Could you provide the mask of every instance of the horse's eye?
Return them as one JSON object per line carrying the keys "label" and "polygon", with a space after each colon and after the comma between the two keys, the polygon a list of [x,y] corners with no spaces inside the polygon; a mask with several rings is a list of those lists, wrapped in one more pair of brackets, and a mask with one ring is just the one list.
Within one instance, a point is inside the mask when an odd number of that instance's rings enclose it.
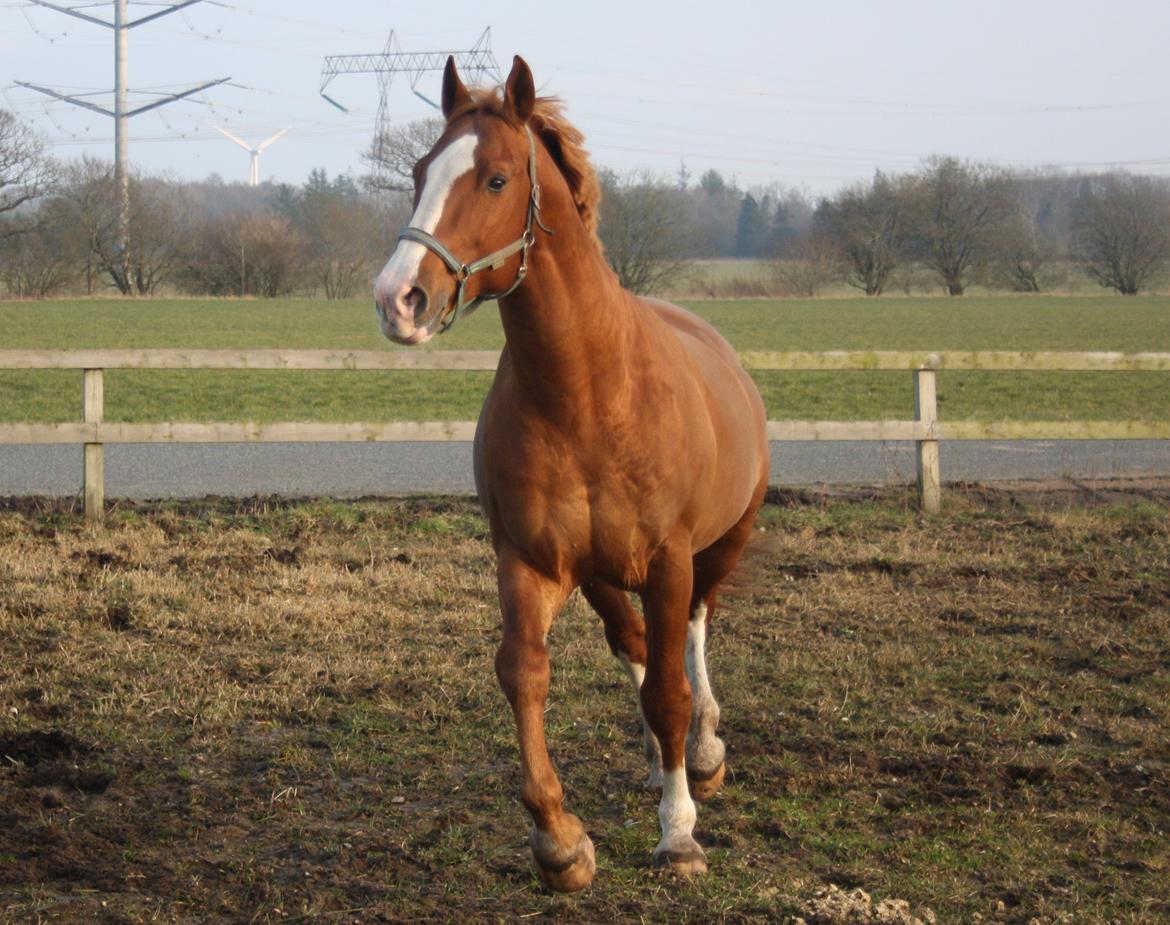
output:
{"label": "horse's eye", "polygon": [[503,176],[495,175],[489,179],[487,186],[490,191],[495,192],[501,192],[506,185],[507,181]]}

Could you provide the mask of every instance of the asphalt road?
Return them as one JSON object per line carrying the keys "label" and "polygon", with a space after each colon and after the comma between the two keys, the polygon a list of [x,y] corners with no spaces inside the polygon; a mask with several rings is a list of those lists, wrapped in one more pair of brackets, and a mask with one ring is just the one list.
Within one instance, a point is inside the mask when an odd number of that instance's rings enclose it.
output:
{"label": "asphalt road", "polygon": [[[106,493],[109,498],[143,499],[265,495],[354,497],[419,492],[473,492],[470,443],[414,443],[380,444],[326,443],[322,444],[233,444],[111,445],[106,447]],[[1053,441],[971,442],[941,443],[940,464],[943,482],[1117,478],[1170,477],[1170,441]],[[788,442],[772,444],[772,482],[777,485],[905,484],[915,479],[913,442]],[[73,496],[81,492],[82,451],[79,446],[4,446],[0,446],[0,496]]]}

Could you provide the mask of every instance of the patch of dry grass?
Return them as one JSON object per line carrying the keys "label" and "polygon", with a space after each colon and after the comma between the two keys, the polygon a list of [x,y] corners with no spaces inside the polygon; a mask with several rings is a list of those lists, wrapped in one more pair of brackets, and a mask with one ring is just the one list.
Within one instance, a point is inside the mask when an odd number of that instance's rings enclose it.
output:
{"label": "patch of dry grass", "polygon": [[657,835],[654,796],[644,791],[639,726],[625,679],[606,651],[598,622],[576,597],[553,629],[554,679],[546,726],[569,801],[597,842],[600,871],[590,890],[569,899],[542,895],[528,862],[511,717],[491,671],[498,626],[491,551],[472,501],[449,499],[118,507],[100,528],[59,507],[27,505],[0,512],[0,825],[0,917],[18,921],[514,921],[526,914],[566,921],[771,922],[804,913],[827,882],[936,911],[939,921],[1159,923],[1170,915],[1162,886],[1169,866],[1170,532],[1164,494],[1098,506],[1025,504],[1009,495],[951,494],[944,518],[922,518],[901,495],[861,498],[776,496],[760,520],[770,538],[755,595],[721,610],[713,642],[711,677],[722,706],[731,773],[721,795],[701,809],[698,836],[711,853],[712,875],[682,883],[646,868]]}

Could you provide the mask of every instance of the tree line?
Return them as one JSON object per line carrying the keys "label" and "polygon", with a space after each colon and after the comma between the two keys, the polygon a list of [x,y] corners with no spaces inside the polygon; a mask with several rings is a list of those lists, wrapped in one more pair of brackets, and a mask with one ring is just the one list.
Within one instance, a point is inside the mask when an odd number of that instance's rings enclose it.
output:
{"label": "tree line", "polygon": [[[615,268],[634,289],[647,271],[643,264],[670,267],[678,256],[729,256],[771,259],[790,292],[811,296],[827,284],[844,281],[870,297],[913,285],[936,287],[960,297],[972,283],[1019,292],[1038,293],[1058,287],[1075,271],[1120,294],[1133,295],[1163,281],[1170,258],[1170,180],[1116,171],[1097,174],[1070,174],[1055,170],[1011,172],[1001,167],[943,155],[927,159],[917,171],[899,174],[876,172],[871,181],[851,185],[814,202],[797,190],[773,187],[741,191],[711,170],[697,184],[671,183],[648,176],[622,177],[603,173],[602,235]],[[634,270],[626,274],[622,260]]]}
{"label": "tree line", "polygon": [[[1159,282],[1170,261],[1170,181],[1130,173],[1069,174],[1054,170],[1012,173],[994,165],[939,156],[904,174],[883,173],[819,199],[780,184],[746,189],[712,169],[693,179],[683,165],[675,178],[602,169],[601,235],[608,261],[625,285],[638,293],[660,290],[697,258],[736,257],[770,261],[790,292],[812,296],[824,285],[843,281],[870,296],[916,284],[936,286],[957,297],[974,283],[1023,292],[1041,292],[1062,284],[1072,268],[1120,294],[1136,294]],[[198,295],[274,297],[308,293],[343,299],[362,294],[390,252],[411,210],[414,163],[434,142],[443,125],[437,119],[395,126],[364,153],[370,172],[358,180],[314,170],[302,185],[267,184],[254,188],[213,177],[196,182],[145,173],[132,176],[129,259],[125,262],[115,251],[118,216],[112,164],[90,157],[55,163],[34,131],[11,114],[0,109],[0,284],[10,296],[36,298],[57,294],[152,294],[164,290]]]}

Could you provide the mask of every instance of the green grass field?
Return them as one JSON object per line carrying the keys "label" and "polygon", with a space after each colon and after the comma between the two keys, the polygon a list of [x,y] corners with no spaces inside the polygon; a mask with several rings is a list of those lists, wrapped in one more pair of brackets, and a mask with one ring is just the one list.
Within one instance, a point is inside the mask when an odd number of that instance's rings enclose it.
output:
{"label": "green grass field", "polygon": [[[997,297],[707,301],[684,303],[716,325],[738,349],[815,350],[846,349],[946,349],[1170,351],[1170,297]],[[404,373],[201,371],[112,371],[106,378],[106,418],[113,421],[202,420],[423,420],[475,418],[492,376],[485,373],[412,372]],[[369,299],[340,302],[313,300],[245,301],[187,300],[0,302],[0,349],[152,347],[395,350],[378,332]],[[1170,377],[1160,373],[1011,373],[949,372],[940,376],[940,412],[944,419],[1161,419],[1170,407]],[[761,372],[756,377],[773,418],[848,420],[904,418],[912,414],[910,376],[903,372],[799,373]],[[0,420],[58,422],[78,419],[80,387],[73,371],[0,371]],[[423,349],[498,349],[504,341],[497,313],[490,305]]]}

